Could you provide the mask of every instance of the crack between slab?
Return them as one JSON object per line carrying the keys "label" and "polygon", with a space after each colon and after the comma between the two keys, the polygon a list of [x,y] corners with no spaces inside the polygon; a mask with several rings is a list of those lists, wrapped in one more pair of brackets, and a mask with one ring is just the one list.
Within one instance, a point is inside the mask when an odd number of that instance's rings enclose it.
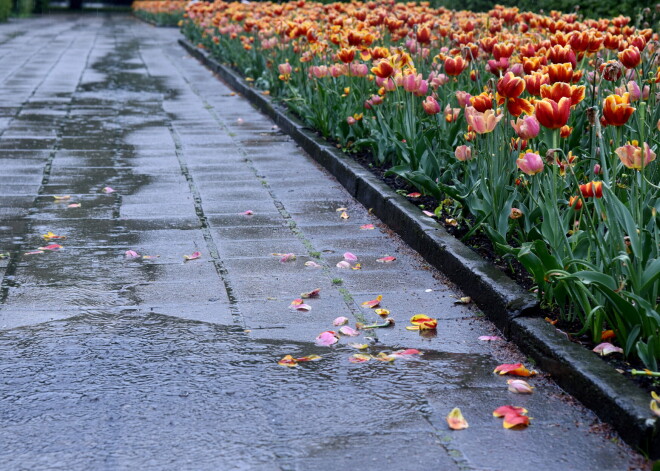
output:
{"label": "crack between slab", "polygon": [[[220,257],[220,253],[216,243],[211,232],[207,217],[204,212],[201,195],[192,175],[185,160],[180,137],[174,128],[170,119],[167,119],[167,128],[174,143],[175,149],[175,153],[181,172],[186,180],[190,191],[193,197],[193,202],[195,210],[208,251],[217,274],[224,287],[229,303],[229,307],[234,323],[245,327],[245,322],[238,306],[237,296],[231,283],[228,270]],[[152,79],[153,77],[146,62],[143,57],[140,47],[138,47],[137,53],[146,70],[148,78]],[[161,99],[161,108],[166,115],[162,103]]]}
{"label": "crack between slab", "polygon": [[[226,122],[215,111],[214,106],[207,101],[191,81],[181,71],[178,65],[173,63],[170,58],[170,61],[179,71],[183,79],[203,104],[205,108],[221,129],[225,131],[236,148],[243,157],[247,167],[252,171],[255,177],[267,191],[273,203],[281,217],[282,217],[291,231],[301,242],[306,249],[311,258],[318,259],[323,269],[323,273],[332,281],[334,278],[327,263],[323,260],[316,257],[315,254],[320,253],[314,246],[311,241],[298,226],[296,222],[286,209],[284,205],[277,197],[268,182],[260,175],[254,164],[243,147],[241,142],[234,138],[233,134],[229,129]],[[332,283],[331,284],[341,296],[348,309],[356,320],[362,323],[367,323],[364,314],[351,294],[345,287]],[[365,332],[365,337],[377,343],[377,336],[373,329]]]}

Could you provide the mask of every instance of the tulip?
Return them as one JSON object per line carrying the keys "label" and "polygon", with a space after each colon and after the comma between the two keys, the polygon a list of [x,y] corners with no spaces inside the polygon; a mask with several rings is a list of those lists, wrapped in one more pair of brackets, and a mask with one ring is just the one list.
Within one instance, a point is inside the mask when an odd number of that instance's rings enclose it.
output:
{"label": "tulip", "polygon": [[394,69],[388,60],[382,59],[378,61],[375,67],[371,68],[371,72],[378,77],[385,79],[389,77],[394,74]]}
{"label": "tulip", "polygon": [[622,96],[626,92],[628,92],[630,101],[636,101],[640,99],[642,94],[640,89],[637,83],[631,80],[627,83],[625,87],[623,86],[614,88],[615,94]]}
{"label": "tulip", "polygon": [[517,135],[522,139],[527,140],[535,138],[539,134],[540,130],[540,126],[538,120],[534,115],[530,115],[523,118],[518,118],[515,123],[513,120],[510,123],[516,132]]}
{"label": "tulip", "polygon": [[471,97],[469,101],[470,106],[474,107],[477,111],[481,112],[485,112],[487,110],[492,109],[493,105],[493,98],[489,93],[485,92],[479,95]]}
{"label": "tulip", "polygon": [[562,138],[566,138],[570,136],[574,128],[567,125],[560,127],[560,137]]}
{"label": "tulip", "polygon": [[309,70],[309,73],[310,77],[317,78],[323,78],[328,76],[329,72],[328,67],[324,65],[320,65],[322,66],[311,66]]}
{"label": "tulip", "polygon": [[641,56],[640,52],[638,48],[634,46],[630,46],[618,54],[618,58],[621,63],[628,69],[633,69],[637,67],[641,62]]}
{"label": "tulip", "polygon": [[462,108],[470,104],[471,95],[467,92],[463,91],[457,91],[456,94],[455,93],[459,106]]}
{"label": "tulip", "polygon": [[541,92],[540,93],[541,86],[550,82],[549,76],[547,74],[535,72],[531,75],[527,75],[524,77],[526,84],[526,89],[529,94],[535,96],[540,96]]}
{"label": "tulip", "polygon": [[497,124],[502,119],[503,115],[496,115],[494,111],[490,109],[482,113],[471,106],[465,107],[465,115],[467,123],[469,124],[476,133],[481,134],[492,132]]}
{"label": "tulip", "polygon": [[473,158],[472,151],[472,147],[465,145],[461,145],[456,148],[454,153],[457,160],[462,161],[468,161],[472,159]]}
{"label": "tulip", "polygon": [[629,119],[635,110],[636,108],[629,106],[629,93],[625,93],[621,96],[617,95],[610,95],[606,97],[603,103],[603,119],[606,124],[614,126],[623,126]]}
{"label": "tulip", "polygon": [[352,76],[360,77],[364,77],[368,75],[369,71],[367,64],[354,62],[350,64],[350,71]]}
{"label": "tulip", "polygon": [[563,82],[557,82],[550,85],[545,84],[540,87],[540,94],[542,98],[548,98],[558,102],[563,97],[571,98],[571,105],[575,106],[585,99],[585,86],[576,86]]}
{"label": "tulip", "polygon": [[632,144],[629,143],[616,149],[615,152],[625,167],[632,169],[640,170],[649,165],[656,158],[656,154],[649,147],[647,143],[643,143],[643,150],[639,147],[637,142],[633,140]]}
{"label": "tulip", "polygon": [[584,184],[579,185],[579,188],[584,198],[594,197],[597,198],[602,198],[603,194],[603,185],[602,181],[591,181],[591,182]]}
{"label": "tulip", "polygon": [[569,199],[569,206],[573,208],[575,211],[579,211],[583,206],[582,199],[578,196],[571,196]]}
{"label": "tulip", "polygon": [[421,103],[426,114],[430,115],[434,115],[440,112],[441,110],[440,104],[437,101],[433,96],[427,96],[425,100]]}
{"label": "tulip", "polygon": [[536,102],[535,105],[536,117],[541,125],[549,129],[558,129],[565,125],[568,121],[570,113],[571,102],[570,98],[563,97],[557,102],[549,98],[545,98]]}
{"label": "tulip", "polygon": [[347,49],[343,48],[337,53],[337,58],[341,61],[346,64],[350,63],[354,60],[355,56],[355,49],[351,48]]}
{"label": "tulip", "polygon": [[543,160],[539,154],[529,151],[524,154],[519,155],[521,156],[516,160],[517,167],[524,173],[531,176],[541,172],[543,170],[544,166]]}
{"label": "tulip", "polygon": [[599,175],[601,172],[601,168],[600,164],[595,164],[593,168],[593,172],[595,175]]}
{"label": "tulip", "polygon": [[514,220],[523,217],[524,214],[523,213],[519,208],[511,208],[509,218]]}
{"label": "tulip", "polygon": [[445,73],[449,76],[457,76],[461,74],[468,66],[468,62],[460,56],[454,57],[449,57],[445,59],[444,64]]}
{"label": "tulip", "polygon": [[515,76],[512,72],[507,72],[497,83],[497,92],[502,96],[508,98],[516,98],[520,96],[525,89],[526,84],[524,79]]}
{"label": "tulip", "polygon": [[563,82],[571,82],[573,78],[573,66],[569,63],[563,63],[561,64],[551,64],[546,67],[546,72],[549,78],[550,83]]}

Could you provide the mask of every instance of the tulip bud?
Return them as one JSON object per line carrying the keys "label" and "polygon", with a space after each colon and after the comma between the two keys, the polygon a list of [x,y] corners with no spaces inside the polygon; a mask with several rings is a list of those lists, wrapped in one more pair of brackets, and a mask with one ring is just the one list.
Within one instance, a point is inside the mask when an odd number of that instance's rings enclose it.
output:
{"label": "tulip bud", "polygon": [[530,151],[520,155],[516,162],[519,169],[524,173],[528,175],[534,175],[542,171],[544,167],[543,160],[539,154]]}
{"label": "tulip bud", "polygon": [[455,150],[455,156],[458,160],[463,161],[467,161],[472,159],[473,158],[472,153],[472,147],[465,145],[459,145]]}
{"label": "tulip bud", "polygon": [[430,115],[434,115],[440,112],[441,110],[440,104],[437,101],[433,96],[427,96],[425,100],[421,103],[426,114]]}

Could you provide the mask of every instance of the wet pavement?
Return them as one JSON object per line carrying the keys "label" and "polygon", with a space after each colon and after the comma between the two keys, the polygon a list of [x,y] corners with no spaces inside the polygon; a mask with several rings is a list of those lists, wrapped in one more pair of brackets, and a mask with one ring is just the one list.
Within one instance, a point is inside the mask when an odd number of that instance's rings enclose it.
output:
{"label": "wet pavement", "polygon": [[[527,397],[507,392],[506,379],[491,373],[498,364],[527,360],[507,342],[480,342],[476,337],[498,333],[473,305],[455,304],[462,295],[384,227],[264,117],[182,50],[175,29],[155,29],[128,16],[47,17],[0,24],[0,266],[3,275],[0,296],[0,470],[326,470],[333,469],[398,470],[509,470],[521,467],[542,470],[626,470],[640,464],[640,457],[542,374],[530,380],[535,392]],[[378,296],[397,322],[394,327],[374,330],[331,347],[316,346],[313,339],[341,315],[368,324],[381,319],[360,303]],[[372,354],[410,347],[424,351],[420,359],[350,364],[351,342],[368,343]],[[491,412],[507,404],[526,407],[533,421],[527,430],[505,430]],[[420,312],[440,319],[436,337],[425,337],[405,329],[409,317]],[[449,431],[444,416],[459,406],[471,426],[465,431]],[[322,360],[287,369],[276,362],[285,355],[322,355]],[[319,287],[321,298],[308,300],[309,313],[288,309],[293,298]],[[336,268],[346,251],[357,254],[362,270]],[[61,250],[30,254],[53,242],[63,246]],[[275,253],[295,253],[297,259],[283,263]],[[46,241],[41,236],[50,231],[67,239]],[[185,262],[183,256],[201,251],[201,258]],[[127,249],[151,258],[126,258]],[[397,257],[393,263],[376,262],[384,255]],[[342,206],[350,218],[340,218]]]}

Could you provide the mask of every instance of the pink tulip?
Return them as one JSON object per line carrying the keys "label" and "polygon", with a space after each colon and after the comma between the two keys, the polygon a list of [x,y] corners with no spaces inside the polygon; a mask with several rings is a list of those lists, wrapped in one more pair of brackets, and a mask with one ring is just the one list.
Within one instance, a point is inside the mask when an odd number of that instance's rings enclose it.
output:
{"label": "pink tulip", "polygon": [[465,145],[459,145],[455,150],[455,157],[460,161],[468,161],[472,159],[473,158],[472,151],[472,147]]}
{"label": "pink tulip", "polygon": [[354,62],[350,64],[350,71],[352,76],[363,77],[367,76],[369,72],[368,66],[366,64]]}
{"label": "pink tulip", "polygon": [[471,106],[466,106],[465,111],[466,122],[471,126],[476,133],[481,134],[492,132],[497,124],[502,119],[503,115],[496,115],[492,109],[486,110],[483,114]]}
{"label": "pink tulip", "polygon": [[534,115],[530,115],[522,118],[519,117],[515,123],[513,120],[510,122],[516,133],[521,139],[527,140],[535,138],[539,134],[540,130],[540,125],[537,119]]}
{"label": "pink tulip", "polygon": [[616,149],[615,152],[621,161],[627,168],[639,170],[649,165],[656,158],[656,154],[649,147],[647,143],[643,143],[643,152],[635,140],[632,144],[629,143]]}
{"label": "pink tulip", "polygon": [[523,154],[517,159],[516,163],[519,169],[524,173],[528,175],[534,175],[542,171],[544,167],[543,160],[539,154],[532,152],[528,152],[523,155]]}
{"label": "pink tulip", "polygon": [[441,108],[439,104],[436,99],[432,96],[427,96],[425,100],[423,101],[422,105],[425,112],[429,115],[434,115],[440,112]]}
{"label": "pink tulip", "polygon": [[292,72],[292,66],[287,62],[288,63],[283,63],[278,65],[278,70],[280,74],[285,75],[290,75]]}
{"label": "pink tulip", "polygon": [[469,105],[471,96],[468,92],[462,91],[458,91],[456,92],[456,96],[458,103],[458,104],[461,108],[465,108],[465,106]]}

